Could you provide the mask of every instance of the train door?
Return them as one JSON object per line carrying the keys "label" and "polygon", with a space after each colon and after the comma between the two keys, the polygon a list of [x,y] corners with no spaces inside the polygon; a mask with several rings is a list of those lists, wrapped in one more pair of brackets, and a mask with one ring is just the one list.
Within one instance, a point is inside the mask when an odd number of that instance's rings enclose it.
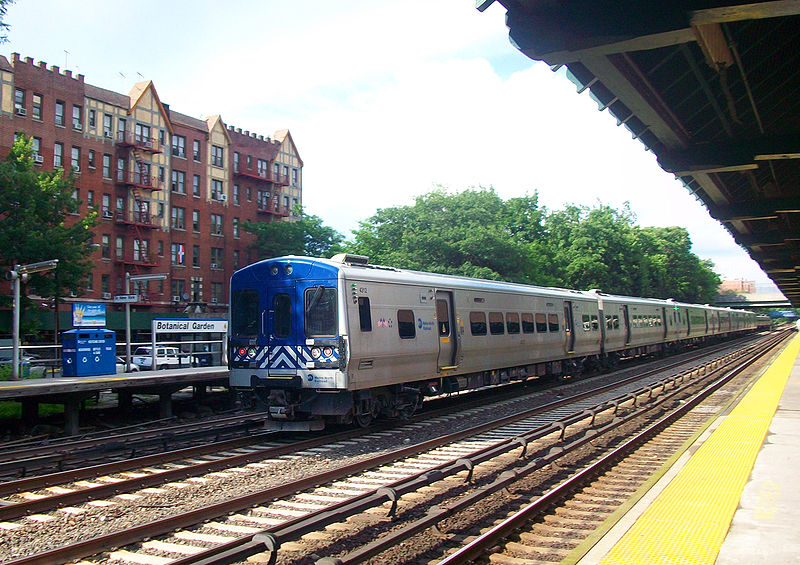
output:
{"label": "train door", "polygon": [[686,310],[685,308],[687,330],[686,334],[688,337],[691,333],[691,325],[690,316],[688,308]]}
{"label": "train door", "polygon": [[705,321],[705,333],[708,334],[709,330],[709,326],[708,311],[704,311]]}
{"label": "train door", "polygon": [[438,361],[437,365],[439,370],[455,369],[457,366],[456,358],[457,354],[457,334],[455,320],[455,315],[453,305],[453,297],[452,292],[436,291],[436,311],[437,333],[439,344],[439,348]]}
{"label": "train door", "polygon": [[625,336],[625,345],[629,345],[631,341],[631,334],[629,314],[628,307],[627,305],[623,305],[623,317]]}
{"label": "train door", "polygon": [[303,329],[297,327],[296,321],[303,318],[295,315],[298,308],[296,293],[294,285],[283,287],[268,287],[267,292],[267,303],[268,307],[263,320],[263,331],[268,339],[268,373],[270,377],[281,377],[290,378],[296,375],[296,370],[298,366],[298,359],[295,353],[295,346],[299,343],[297,335]]}
{"label": "train door", "polygon": [[575,340],[574,323],[572,309],[572,301],[564,301],[564,321],[567,353],[574,353]]}
{"label": "train door", "polygon": [[667,321],[666,308],[662,306],[661,312],[663,329],[662,338],[666,340],[668,333],[668,328]]}

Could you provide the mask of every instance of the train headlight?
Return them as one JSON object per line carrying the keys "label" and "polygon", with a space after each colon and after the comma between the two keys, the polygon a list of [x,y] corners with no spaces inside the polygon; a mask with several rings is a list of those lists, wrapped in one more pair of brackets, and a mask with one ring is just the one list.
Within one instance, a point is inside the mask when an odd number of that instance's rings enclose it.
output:
{"label": "train headlight", "polygon": [[291,275],[293,271],[293,269],[292,265],[286,265],[284,268],[284,273],[287,275]]}
{"label": "train headlight", "polygon": [[313,347],[311,350],[311,354],[312,358],[317,359],[319,358],[321,354],[321,350],[317,347]]}
{"label": "train headlight", "polygon": [[277,266],[275,265],[273,265],[270,269],[270,273],[274,276],[278,274],[279,270]]}
{"label": "train headlight", "polygon": [[325,347],[323,350],[323,352],[324,356],[329,357],[332,355],[333,351],[331,347]]}
{"label": "train headlight", "polygon": [[251,358],[255,358],[257,353],[257,351],[255,347],[250,347],[248,350],[248,357]]}

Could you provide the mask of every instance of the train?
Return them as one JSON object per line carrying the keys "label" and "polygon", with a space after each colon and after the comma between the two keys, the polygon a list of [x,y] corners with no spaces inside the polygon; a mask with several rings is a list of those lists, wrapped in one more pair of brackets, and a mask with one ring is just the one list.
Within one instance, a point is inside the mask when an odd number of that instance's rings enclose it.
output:
{"label": "train", "polygon": [[329,259],[295,256],[278,257],[254,263],[236,271],[231,277],[228,357],[231,389],[238,392],[245,405],[264,408],[272,422],[292,423],[298,429],[318,429],[331,422],[368,426],[376,417],[405,418],[417,411],[426,397],[503,384],[515,380],[579,375],[586,370],[610,370],[623,358],[680,351],[690,345],[732,337],[756,329],[755,313],[667,300],[610,295],[596,290],[580,291],[414,271],[371,264],[366,256],[341,254]]}

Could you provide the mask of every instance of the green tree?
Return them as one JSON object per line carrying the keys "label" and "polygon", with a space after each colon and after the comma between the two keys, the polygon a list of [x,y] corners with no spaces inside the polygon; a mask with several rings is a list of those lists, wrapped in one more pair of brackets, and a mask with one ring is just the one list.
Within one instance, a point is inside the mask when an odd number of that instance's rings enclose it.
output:
{"label": "green tree", "polygon": [[382,209],[360,224],[354,235],[353,251],[370,257],[370,262],[403,268],[474,277],[537,284],[550,284],[549,270],[542,268],[541,261],[546,255],[536,252],[540,242],[542,212],[539,208],[536,195],[504,202],[492,189],[480,188],[451,193],[441,188],[416,198],[414,205]]}
{"label": "green tree", "polygon": [[5,21],[5,16],[6,16],[8,7],[12,4],[14,0],[0,0],[0,44],[6,43],[8,40],[6,31],[11,27]]}
{"label": "green tree", "polygon": [[343,236],[333,228],[323,225],[322,219],[314,215],[308,215],[299,209],[299,217],[295,220],[286,222],[282,221],[270,222],[244,223],[243,230],[256,236],[256,240],[252,246],[258,253],[260,259],[289,255],[303,255],[315,257],[329,257],[336,253],[342,251]]}
{"label": "green tree", "polygon": [[92,229],[97,223],[97,212],[91,212],[82,217],[77,217],[80,202],[73,197],[74,178],[60,169],[53,171],[37,171],[34,166],[32,140],[20,135],[5,160],[0,163],[0,264],[10,269],[15,264],[25,264],[54,259],[59,260],[57,277],[47,274],[32,275],[26,287],[42,296],[55,296],[57,288],[60,295],[68,291],[80,293],[93,266],[90,260],[88,245],[94,235]]}

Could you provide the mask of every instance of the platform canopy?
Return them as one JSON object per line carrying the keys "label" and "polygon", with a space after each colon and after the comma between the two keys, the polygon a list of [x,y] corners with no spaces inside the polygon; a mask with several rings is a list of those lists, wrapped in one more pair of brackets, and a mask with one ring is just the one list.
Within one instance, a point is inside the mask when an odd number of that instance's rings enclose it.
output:
{"label": "platform canopy", "polygon": [[[627,0],[607,1],[495,0],[507,9],[506,19],[512,44],[531,59],[544,61],[554,67],[565,65],[571,79],[583,90],[589,89],[601,110],[607,109],[654,153],[663,169],[677,176],[763,268],[794,306],[800,306],[800,1],[776,1],[744,3],[661,0]],[[484,11],[494,0],[478,0],[477,8]]]}

